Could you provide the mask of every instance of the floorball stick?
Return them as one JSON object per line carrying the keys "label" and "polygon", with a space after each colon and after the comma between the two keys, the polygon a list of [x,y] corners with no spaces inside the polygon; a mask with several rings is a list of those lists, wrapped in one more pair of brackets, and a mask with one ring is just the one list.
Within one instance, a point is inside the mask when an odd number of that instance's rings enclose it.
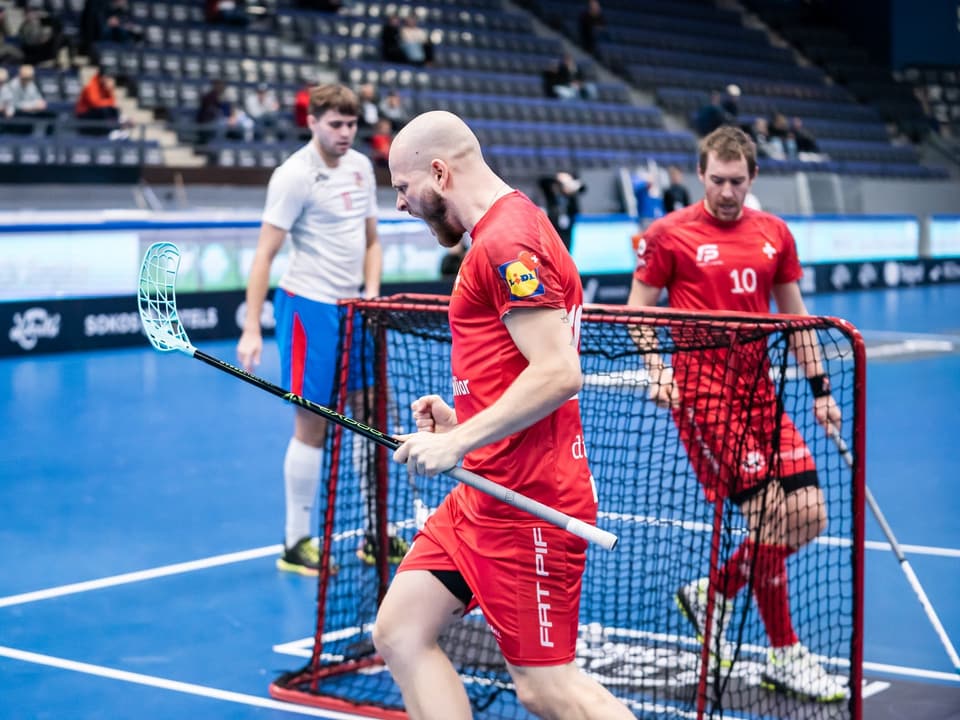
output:
{"label": "floorball stick", "polygon": [[[960,673],[960,658],[935,611],[897,540],[891,528],[868,487],[864,486],[866,501],[887,539],[908,581],[918,598],[933,628],[938,636],[952,663],[956,672]],[[854,458],[846,443],[836,430],[832,428],[830,435],[847,465],[852,470],[854,466]]]}
{"label": "floorball stick", "polygon": [[[153,243],[147,250],[141,267],[138,297],[138,308],[145,333],[154,348],[162,352],[179,351],[283,399],[392,450],[396,450],[402,443],[397,439],[361,422],[295,394],[199,350],[192,345],[177,313],[175,291],[176,277],[180,261],[180,251],[172,242]],[[579,537],[609,550],[613,550],[618,541],[617,536],[559,511],[480,476],[460,466],[455,466],[444,473],[454,479]]]}

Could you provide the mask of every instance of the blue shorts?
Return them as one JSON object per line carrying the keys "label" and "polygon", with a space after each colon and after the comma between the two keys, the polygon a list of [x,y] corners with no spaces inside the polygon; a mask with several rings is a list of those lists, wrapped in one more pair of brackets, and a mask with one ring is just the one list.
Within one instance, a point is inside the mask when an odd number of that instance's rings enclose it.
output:
{"label": "blue shorts", "polygon": [[[346,313],[345,308],[332,304],[316,302],[278,288],[274,295],[274,311],[276,322],[276,334],[281,364],[281,387],[326,407],[337,407],[334,392],[341,369],[341,350],[339,343],[341,317]],[[348,392],[362,389],[365,377],[368,385],[373,385],[373,339],[368,336],[365,344],[362,323],[356,321],[351,348]]]}

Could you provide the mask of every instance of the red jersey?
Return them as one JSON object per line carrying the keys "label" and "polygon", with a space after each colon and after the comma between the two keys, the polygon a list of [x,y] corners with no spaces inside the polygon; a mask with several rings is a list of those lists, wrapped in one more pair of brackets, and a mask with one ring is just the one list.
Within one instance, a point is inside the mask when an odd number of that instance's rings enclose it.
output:
{"label": "red jersey", "polygon": [[[523,194],[515,191],[498,200],[473,228],[471,249],[464,258],[452,292],[449,314],[452,337],[451,365],[455,409],[461,423],[495,402],[528,364],[504,325],[503,317],[514,308],[562,308],[570,314],[572,330],[578,338],[583,299],[579,271],[547,217]],[[585,521],[595,521],[596,500],[587,463],[578,401],[575,397],[532,426],[465,455],[464,466],[493,481]],[[507,519],[525,523],[536,522],[532,516],[461,484],[452,491],[469,519],[480,522]]]}
{"label": "red jersey", "polygon": [[741,218],[733,222],[723,222],[708,214],[702,202],[669,214],[653,223],[642,235],[637,248],[638,261],[634,276],[639,281],[655,287],[667,288],[671,308],[769,313],[771,292],[775,285],[798,281],[802,276],[794,239],[784,221],[770,214],[744,207]]}
{"label": "red jersey", "polygon": [[[734,357],[724,348],[677,353],[673,358],[674,377],[681,394],[681,407],[672,411],[695,470],[710,501],[730,495],[736,497],[763,482],[770,461],[779,477],[793,476],[812,470],[814,464],[798,430],[777,405],[776,391],[769,376],[769,358],[765,339],[739,346]],[[746,208],[736,222],[722,222],[708,213],[702,202],[672,213],[653,223],[638,241],[635,279],[648,285],[667,288],[671,308],[769,313],[773,286],[799,280],[802,276],[795,241],[785,223],[774,215]]]}

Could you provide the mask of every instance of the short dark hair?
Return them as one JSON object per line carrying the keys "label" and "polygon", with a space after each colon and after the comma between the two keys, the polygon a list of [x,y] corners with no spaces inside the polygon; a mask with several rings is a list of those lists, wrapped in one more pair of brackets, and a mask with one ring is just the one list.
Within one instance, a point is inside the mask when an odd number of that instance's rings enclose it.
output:
{"label": "short dark hair", "polygon": [[344,115],[353,116],[359,116],[359,103],[356,94],[348,87],[338,84],[326,84],[316,86],[310,90],[308,112],[315,117],[319,117],[330,110],[334,110]]}
{"label": "short dark hair", "polygon": [[756,174],[757,164],[757,150],[754,141],[742,129],[732,126],[724,125],[719,127],[700,140],[699,147],[699,168],[701,173],[705,172],[709,153],[714,151],[720,161],[734,161],[742,158],[746,161],[749,174],[751,178]]}

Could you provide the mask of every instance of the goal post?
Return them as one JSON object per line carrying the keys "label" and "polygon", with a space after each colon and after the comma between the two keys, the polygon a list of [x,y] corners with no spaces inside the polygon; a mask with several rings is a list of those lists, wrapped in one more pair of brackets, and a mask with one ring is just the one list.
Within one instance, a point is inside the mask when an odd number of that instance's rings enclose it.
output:
{"label": "goal post", "polygon": [[[865,353],[861,335],[847,322],[828,317],[679,312],[666,309],[587,306],[582,317],[580,353],[585,382],[579,395],[587,454],[600,497],[598,525],[620,537],[614,552],[589,547],[582,591],[577,663],[643,718],[861,718]],[[371,632],[378,605],[396,568],[396,537],[408,545],[429,509],[437,507],[452,485],[447,477],[409,479],[406,467],[391,462],[388,451],[337,427],[330,429],[320,500],[321,573],[318,582],[317,621],[311,656],[305,665],[274,680],[269,693],[279,699],[376,718],[405,719],[401,695],[372,645]],[[732,664],[707,661],[710,653],[675,603],[677,589],[701,576],[716,578],[720,568],[750,533],[734,503],[709,501],[696,471],[707,462],[731,495],[746,469],[775,476],[784,463],[804,453],[808,447],[826,504],[827,530],[787,559],[789,597],[795,632],[828,672],[848,683],[849,698],[829,704],[805,701],[764,688],[759,682],[770,644],[749,585],[732,602],[726,637],[734,651]],[[447,297],[405,295],[349,303],[342,324],[338,412],[348,412],[346,386],[370,386],[360,420],[394,435],[414,430],[409,405],[422,394],[437,393],[452,404]],[[477,610],[452,627],[440,641],[462,677],[476,717],[500,720],[531,717],[517,701],[502,655]],[[854,464],[849,467],[814,416],[812,389],[796,360],[797,347],[816,339],[834,398],[843,414],[841,436],[853,450]],[[655,352],[704,394],[685,396],[678,411],[652,403],[645,355]],[[690,428],[683,430],[684,409],[694,405],[701,409],[694,417],[717,419],[697,431],[721,434],[704,452],[691,452]],[[363,342],[373,362],[350,368],[346,362],[351,342]],[[752,438],[759,414],[769,437],[767,445]],[[796,437],[797,445],[785,449],[781,439]],[[362,552],[367,537],[372,538],[372,554]]]}

